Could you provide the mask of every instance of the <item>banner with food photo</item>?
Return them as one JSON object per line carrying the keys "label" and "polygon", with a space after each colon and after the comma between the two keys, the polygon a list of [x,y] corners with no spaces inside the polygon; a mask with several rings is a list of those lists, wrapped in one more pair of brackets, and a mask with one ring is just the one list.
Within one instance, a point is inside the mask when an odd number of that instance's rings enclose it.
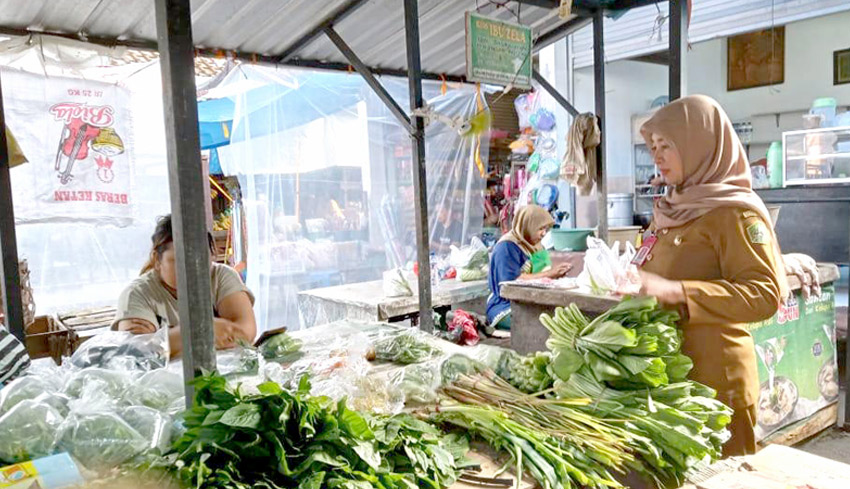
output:
{"label": "banner with food photo", "polygon": [[781,307],[778,313],[770,320],[749,325],[754,338],[761,386],[757,415],[756,436],[760,441],[774,432],[808,417],[839,399],[837,360],[834,285],[825,286],[820,297],[803,298],[799,291]]}
{"label": "banner with food photo", "polygon": [[[133,157],[131,140],[132,120],[129,106],[131,98],[129,91],[116,85],[80,79],[43,76],[11,70],[3,70],[3,88],[6,117],[30,163],[32,184],[27,190],[34,200],[32,208],[26,208],[22,219],[29,221],[64,219],[107,220],[115,223],[132,218],[131,192]],[[16,195],[22,190],[16,187]]]}

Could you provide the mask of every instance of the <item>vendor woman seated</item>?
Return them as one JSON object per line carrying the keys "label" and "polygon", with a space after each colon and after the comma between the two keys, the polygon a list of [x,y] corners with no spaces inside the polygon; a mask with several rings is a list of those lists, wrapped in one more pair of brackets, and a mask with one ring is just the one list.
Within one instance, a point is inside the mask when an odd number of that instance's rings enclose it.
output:
{"label": "vendor woman seated", "polygon": [[494,247],[490,260],[489,285],[491,293],[487,303],[487,318],[489,323],[499,329],[507,330],[511,329],[511,316],[510,301],[500,296],[500,285],[505,282],[521,279],[548,278],[560,278],[568,273],[569,265],[565,263],[553,268],[548,251],[542,247],[541,242],[546,234],[553,226],[554,220],[546,210],[536,205],[529,205],[520,209],[514,218],[511,230]]}
{"label": "vendor woman seated", "polygon": [[[141,271],[141,275],[131,283],[120,295],[113,329],[139,334],[152,333],[163,327],[169,328],[169,340],[172,357],[180,355],[182,346],[178,312],[176,257],[174,248],[171,215],[159,218],[152,240],[152,248],[148,262]],[[244,284],[236,271],[226,265],[211,263],[210,268],[216,349],[233,348],[240,339],[251,343],[256,335],[256,323],[252,307],[254,300],[253,294]],[[208,234],[211,251],[213,247],[212,237]]]}

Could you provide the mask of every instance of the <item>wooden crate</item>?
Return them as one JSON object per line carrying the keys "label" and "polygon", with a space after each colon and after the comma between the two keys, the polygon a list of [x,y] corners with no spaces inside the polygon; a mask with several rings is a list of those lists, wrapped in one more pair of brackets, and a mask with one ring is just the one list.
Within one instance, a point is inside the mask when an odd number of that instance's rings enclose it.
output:
{"label": "wooden crate", "polygon": [[98,334],[110,330],[116,311],[115,307],[104,307],[101,308],[69,312],[58,314],[55,319],[58,324],[63,328],[68,331],[69,339],[69,355],[76,351],[80,344]]}
{"label": "wooden crate", "polygon": [[25,346],[30,357],[34,359],[49,357],[53,359],[58,365],[61,365],[62,357],[71,354],[70,346],[71,344],[69,331],[51,316],[37,316],[26,328]]}

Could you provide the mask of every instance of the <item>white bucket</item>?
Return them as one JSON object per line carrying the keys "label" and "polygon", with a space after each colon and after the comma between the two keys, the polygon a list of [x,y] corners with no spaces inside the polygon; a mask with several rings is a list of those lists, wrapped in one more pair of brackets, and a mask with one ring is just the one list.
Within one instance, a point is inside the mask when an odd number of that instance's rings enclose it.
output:
{"label": "white bucket", "polygon": [[629,193],[616,193],[607,195],[608,217],[608,227],[614,227],[632,226],[633,222],[634,195]]}

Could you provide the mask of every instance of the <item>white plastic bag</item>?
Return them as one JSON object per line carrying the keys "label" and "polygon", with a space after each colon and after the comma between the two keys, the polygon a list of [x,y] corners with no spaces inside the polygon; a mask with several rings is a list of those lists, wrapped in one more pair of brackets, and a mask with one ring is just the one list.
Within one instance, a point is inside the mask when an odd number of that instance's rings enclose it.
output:
{"label": "white plastic bag", "polygon": [[479,269],[487,266],[489,259],[487,248],[478,237],[474,237],[470,240],[470,244],[459,248],[455,246],[451,246],[451,250],[449,260],[449,264],[456,269]]}
{"label": "white plastic bag", "polygon": [[634,282],[637,275],[637,269],[631,262],[636,252],[634,246],[630,243],[626,243],[626,249],[623,254],[619,254],[620,244],[617,240],[610,247],[602,240],[592,237],[587,237],[588,248],[584,258],[584,267],[577,280],[578,285],[583,288],[588,289],[595,294],[604,295],[614,294],[629,288]]}
{"label": "white plastic bag", "polygon": [[416,281],[412,273],[406,271],[401,268],[395,268],[383,272],[383,292],[386,297],[404,297],[414,295],[413,291],[418,289],[418,281]]}

